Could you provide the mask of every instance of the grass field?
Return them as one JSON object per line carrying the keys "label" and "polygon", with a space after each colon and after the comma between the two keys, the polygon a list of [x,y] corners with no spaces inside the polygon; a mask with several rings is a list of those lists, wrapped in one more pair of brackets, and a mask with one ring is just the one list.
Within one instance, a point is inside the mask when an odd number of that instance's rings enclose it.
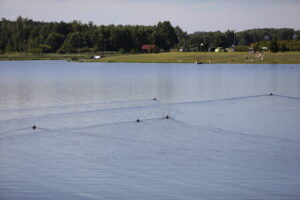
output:
{"label": "grass field", "polygon": [[[123,55],[117,55],[108,57],[98,60],[93,61],[100,62],[121,62],[144,63],[194,63],[197,61],[203,63],[263,63],[286,64],[300,64],[300,52],[271,53],[263,53],[263,60],[256,58],[254,54],[242,52],[228,52],[224,53],[206,52],[173,52],[171,53],[147,54],[139,54],[131,55],[127,54]],[[248,59],[245,58],[248,57]]]}
{"label": "grass field", "polygon": [[[0,60],[66,60],[70,61],[91,62],[111,62],[154,63],[194,63],[197,61],[203,63],[251,63],[264,64],[268,63],[281,64],[300,64],[300,52],[268,53],[263,53],[263,60],[258,58],[253,54],[246,52],[228,52],[224,53],[206,52],[173,52],[169,53],[147,54],[127,54],[105,53],[107,54],[99,53],[68,54],[58,54],[54,53],[44,54],[4,54],[0,55]],[[90,58],[94,55],[106,56],[98,60],[94,60]]]}

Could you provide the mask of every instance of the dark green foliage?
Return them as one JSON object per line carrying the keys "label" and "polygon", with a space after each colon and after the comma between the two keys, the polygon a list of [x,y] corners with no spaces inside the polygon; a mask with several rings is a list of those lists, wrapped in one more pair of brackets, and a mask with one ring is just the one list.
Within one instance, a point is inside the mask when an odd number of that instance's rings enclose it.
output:
{"label": "dark green foliage", "polygon": [[280,50],[282,52],[288,51],[289,50],[286,45],[287,44],[283,43],[281,44],[280,45],[279,51]]}
{"label": "dark green foliage", "polygon": [[153,36],[155,45],[163,49],[168,51],[172,47],[178,43],[178,40],[177,35],[174,28],[172,26],[170,22],[166,21],[162,22],[159,22],[155,28],[155,31]]}
{"label": "dark green foliage", "polygon": [[254,51],[259,51],[261,49],[261,45],[260,42],[256,42],[258,43],[255,43],[254,48],[253,46]]}
{"label": "dark green foliage", "polygon": [[269,48],[271,52],[275,52],[274,53],[279,51],[279,46],[277,41],[277,37],[275,36],[274,36],[271,43],[270,44]]}
{"label": "dark green foliage", "polygon": [[89,37],[87,33],[75,32],[74,33],[70,33],[64,41],[63,46],[62,44],[61,49],[68,53],[75,53],[76,51],[75,49],[83,48],[87,48],[90,47],[89,42]]}
{"label": "dark green foliage", "polygon": [[169,21],[159,22],[157,26],[124,26],[120,25],[96,26],[91,22],[87,24],[83,24],[79,21],[74,20],[72,23],[58,22],[52,22],[48,23],[42,22],[35,22],[19,16],[16,21],[10,21],[3,18],[0,22],[1,29],[0,34],[0,48],[1,52],[26,52],[39,53],[48,52],[69,53],[99,51],[120,51],[125,53],[134,52],[139,52],[143,44],[156,44],[159,49],[169,50],[172,47],[176,46],[178,42],[177,34]]}
{"label": "dark green foliage", "polygon": [[241,52],[248,52],[249,50],[249,46],[237,46],[236,49],[236,51]]}
{"label": "dark green foliage", "polygon": [[55,52],[60,48],[63,43],[65,38],[64,35],[58,34],[60,33],[51,32],[48,36],[46,40],[45,39],[45,44],[49,45],[54,52]]}
{"label": "dark green foliage", "polygon": [[51,46],[45,44],[41,44],[39,48],[41,49],[41,53],[50,53],[52,49]]}
{"label": "dark green foliage", "polygon": [[159,47],[155,47],[151,53],[159,53],[160,51]]}
{"label": "dark green foliage", "polygon": [[[300,41],[298,40],[280,40],[282,41],[277,41],[279,48],[280,51],[300,51]],[[270,47],[271,45],[271,41],[264,41],[262,42],[258,42],[253,44],[252,47],[255,49],[257,46],[259,51],[262,47]]]}
{"label": "dark green foliage", "polygon": [[178,39],[177,47],[178,49],[182,48],[183,49],[187,49],[189,44],[189,37],[188,33],[183,31],[179,26],[176,26],[175,29],[174,29]]}
{"label": "dark green foliage", "polygon": [[[278,40],[278,48],[274,47],[281,51],[300,51],[300,45],[296,42],[300,42],[300,32],[293,29],[256,29],[248,30],[236,33],[230,30],[223,32],[218,31],[214,32],[197,32],[190,34],[184,31],[179,27],[173,27],[169,21],[160,22],[155,26],[129,26],[118,25],[96,26],[91,22],[84,24],[75,20],[69,23],[61,22],[43,22],[33,21],[26,18],[18,17],[15,21],[11,21],[4,18],[0,20],[0,53],[11,52],[17,52],[46,53],[52,52],[65,53],[91,52],[100,51],[118,51],[124,53],[140,53],[142,44],[155,44],[156,48],[151,52],[168,51],[172,48],[182,49],[185,51],[207,51],[212,48],[221,47],[225,48],[230,47],[235,44],[239,46],[249,46],[255,43],[258,50],[263,46],[269,46],[275,36]],[[244,50],[247,48],[236,48]],[[281,41],[285,41],[283,45]]]}

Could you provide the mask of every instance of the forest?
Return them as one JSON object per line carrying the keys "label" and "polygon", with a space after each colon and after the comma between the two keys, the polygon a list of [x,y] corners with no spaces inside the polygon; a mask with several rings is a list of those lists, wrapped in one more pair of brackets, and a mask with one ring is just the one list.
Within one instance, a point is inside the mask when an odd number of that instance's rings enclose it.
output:
{"label": "forest", "polygon": [[236,47],[236,51],[246,51],[251,47],[258,49],[264,46],[275,48],[274,51],[300,51],[300,31],[289,28],[282,28],[278,29],[272,28],[254,29],[237,32],[230,30],[223,32],[219,31],[211,32],[196,32],[189,34],[178,26],[174,27],[169,21],[158,22],[157,24],[152,26],[134,25],[96,25],[92,22],[86,23],[82,23],[76,20],[68,23],[64,22],[48,22],[34,21],[30,19],[19,16],[16,20],[10,20],[2,18],[0,22],[0,53],[24,52],[33,53],[80,53],[89,52],[112,51],[123,53],[140,53],[142,44],[155,44],[155,48],[150,52],[166,52],[172,49],[176,50],[197,52],[198,51],[208,51],[214,48],[219,47],[227,48]]}

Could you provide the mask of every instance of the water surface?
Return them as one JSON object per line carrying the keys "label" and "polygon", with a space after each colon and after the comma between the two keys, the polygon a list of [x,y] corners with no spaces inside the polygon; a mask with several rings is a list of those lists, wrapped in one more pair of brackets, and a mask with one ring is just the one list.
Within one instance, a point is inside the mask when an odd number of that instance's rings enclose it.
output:
{"label": "water surface", "polygon": [[[272,65],[220,64],[216,65],[170,64],[76,63],[60,61],[12,61],[0,63],[0,199],[158,199],[300,199],[300,65]],[[36,130],[30,129],[33,124],[38,125]],[[142,121],[136,123],[136,118]],[[164,119],[167,114],[170,118]]]}

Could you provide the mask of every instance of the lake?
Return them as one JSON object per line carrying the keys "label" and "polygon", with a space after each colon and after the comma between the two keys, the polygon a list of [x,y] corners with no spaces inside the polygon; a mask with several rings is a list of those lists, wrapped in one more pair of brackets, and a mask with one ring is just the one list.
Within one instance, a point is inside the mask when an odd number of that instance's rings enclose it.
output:
{"label": "lake", "polygon": [[[300,65],[213,64],[209,65],[183,64],[97,63],[82,63],[59,61],[0,61],[0,200],[42,200],[123,199],[134,200],[173,199],[300,199]],[[33,124],[38,128],[32,129]]]}

